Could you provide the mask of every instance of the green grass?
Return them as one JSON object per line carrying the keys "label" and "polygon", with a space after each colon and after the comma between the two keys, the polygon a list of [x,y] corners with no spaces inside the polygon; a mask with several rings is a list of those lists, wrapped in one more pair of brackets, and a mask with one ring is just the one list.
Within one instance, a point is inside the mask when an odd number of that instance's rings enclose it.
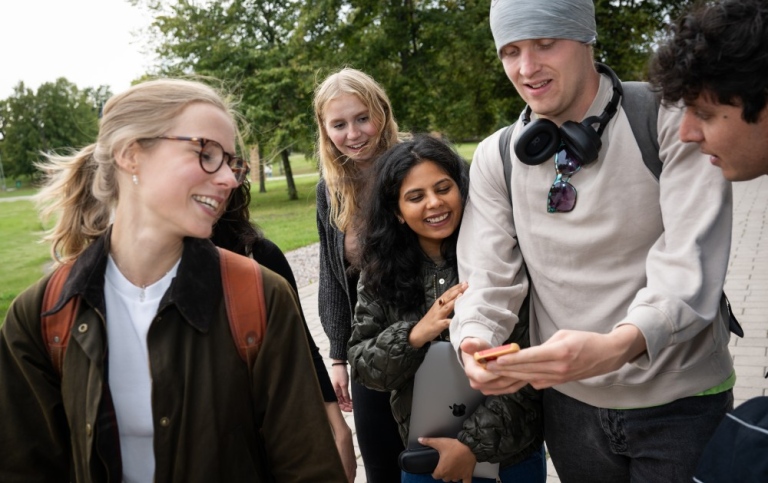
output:
{"label": "green grass", "polygon": [[[33,204],[30,200],[0,202],[0,322],[4,319],[11,302],[19,293],[42,276],[50,260],[49,245],[40,243],[43,228]],[[299,200],[289,201],[285,179],[271,179],[266,182],[267,193],[258,193],[258,182],[252,187],[252,201],[251,208],[252,218],[264,231],[266,236],[276,243],[283,251],[289,251],[318,241],[315,217],[315,188],[318,178],[317,174],[311,175],[311,169],[307,175],[298,175],[295,179]],[[34,194],[31,190],[25,194]]]}
{"label": "green grass", "polygon": [[45,265],[49,262],[49,246],[38,242],[43,228],[38,218],[37,213],[32,202],[27,201],[0,202],[0,320],[3,320],[12,300],[25,288],[33,283],[43,274]]}
{"label": "green grass", "polygon": [[458,152],[461,156],[469,162],[472,162],[473,155],[478,143],[461,143],[455,145]]}
{"label": "green grass", "polygon": [[[267,237],[275,243],[285,252],[317,242],[315,189],[318,178],[316,166],[313,159],[308,159],[302,154],[293,154],[290,159],[299,200],[289,200],[285,180],[279,177],[279,169],[273,169],[273,177],[265,182],[267,193],[258,193],[259,182],[252,183],[251,217],[262,229]],[[0,322],[4,319],[11,302],[19,293],[42,276],[50,260],[48,245],[39,243],[43,227],[32,202],[27,200],[0,202]],[[20,190],[0,192],[0,197],[22,196],[34,194],[35,190],[27,185]],[[464,158],[471,160],[476,144],[458,144],[457,149]]]}
{"label": "green grass", "polygon": [[298,176],[294,178],[298,195],[298,200],[288,200],[287,187],[285,181],[281,179],[271,179],[266,182],[267,193],[258,193],[258,183],[252,186],[251,218],[262,228],[266,237],[276,243],[284,252],[299,248],[318,241],[318,235],[316,225],[316,204],[315,189],[318,179],[317,174],[309,176]]}

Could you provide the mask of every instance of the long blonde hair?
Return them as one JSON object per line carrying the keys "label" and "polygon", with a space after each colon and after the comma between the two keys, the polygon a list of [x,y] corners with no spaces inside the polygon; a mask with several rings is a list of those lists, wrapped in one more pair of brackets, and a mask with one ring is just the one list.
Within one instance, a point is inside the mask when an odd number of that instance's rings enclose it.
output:
{"label": "long blonde hair", "polygon": [[116,155],[125,151],[133,143],[142,138],[151,138],[162,135],[187,106],[193,103],[207,103],[219,108],[230,116],[242,150],[242,139],[238,131],[237,116],[232,100],[208,85],[195,81],[176,79],[158,79],[138,84],[109,99],[104,106],[96,142],[68,155],[47,154],[46,160],[36,166],[44,172],[44,186],[35,198],[42,220],[57,217],[54,226],[46,231],[43,240],[51,242],[51,255],[56,262],[64,262],[77,257],[93,241],[106,231],[119,198],[116,170]]}
{"label": "long blonde hair", "polygon": [[336,148],[325,129],[324,116],[328,102],[344,94],[351,94],[357,97],[368,110],[372,121],[380,128],[374,143],[377,147],[373,157],[376,157],[398,142],[401,137],[392,110],[390,100],[382,87],[371,76],[352,68],[344,68],[327,77],[315,90],[314,101],[314,111],[318,128],[317,145],[317,152],[320,162],[322,173],[331,196],[330,218],[339,230],[344,231],[350,226],[360,202],[359,181],[359,171],[356,163],[352,162]]}

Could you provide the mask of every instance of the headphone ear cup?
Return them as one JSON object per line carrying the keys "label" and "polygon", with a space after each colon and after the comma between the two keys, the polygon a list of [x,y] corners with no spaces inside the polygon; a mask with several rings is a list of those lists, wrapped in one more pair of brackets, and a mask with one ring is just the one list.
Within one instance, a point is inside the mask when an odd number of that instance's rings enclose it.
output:
{"label": "headphone ear cup", "polygon": [[582,167],[597,160],[602,144],[601,138],[591,126],[571,121],[565,121],[560,128],[560,133],[563,143],[575,157],[581,161]]}
{"label": "headphone ear cup", "polygon": [[547,119],[537,119],[526,126],[516,140],[514,148],[516,156],[524,163],[528,165],[537,165],[541,164],[553,156],[560,145],[560,131],[555,123]]}

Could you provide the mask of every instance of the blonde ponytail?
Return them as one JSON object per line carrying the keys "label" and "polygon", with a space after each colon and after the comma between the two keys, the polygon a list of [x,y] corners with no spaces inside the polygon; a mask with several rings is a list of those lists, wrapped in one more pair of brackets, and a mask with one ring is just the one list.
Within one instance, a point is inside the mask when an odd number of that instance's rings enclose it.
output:
{"label": "blonde ponytail", "polygon": [[[44,223],[55,217],[54,225],[46,231],[43,240],[51,243],[51,255],[55,261],[62,263],[77,257],[90,243],[105,232],[109,223],[111,211],[116,201],[116,183],[114,177],[114,169],[109,159],[102,165],[95,160],[96,144],[93,144],[69,156],[51,154],[46,156],[47,161],[36,166],[45,174],[45,184],[35,198],[41,217]],[[95,196],[95,192],[101,193],[100,197]]]}

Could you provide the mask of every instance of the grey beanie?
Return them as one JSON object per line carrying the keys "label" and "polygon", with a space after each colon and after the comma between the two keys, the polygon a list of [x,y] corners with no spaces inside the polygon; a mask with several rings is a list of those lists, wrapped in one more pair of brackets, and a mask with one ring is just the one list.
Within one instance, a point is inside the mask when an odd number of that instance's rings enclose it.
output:
{"label": "grey beanie", "polygon": [[558,39],[567,39],[589,44],[593,43],[597,36],[593,0],[492,0],[490,11],[490,25],[498,54],[502,47],[510,43],[523,40],[547,38]]}

